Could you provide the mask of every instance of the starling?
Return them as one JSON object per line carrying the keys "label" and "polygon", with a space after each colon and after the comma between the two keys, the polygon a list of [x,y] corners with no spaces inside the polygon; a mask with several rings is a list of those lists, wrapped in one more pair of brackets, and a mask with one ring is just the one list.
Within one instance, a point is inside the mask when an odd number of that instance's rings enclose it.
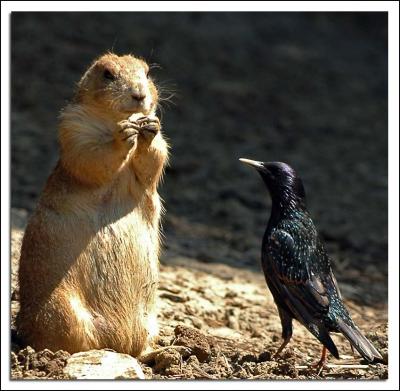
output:
{"label": "starling", "polygon": [[322,357],[318,364],[322,368],[326,359],[326,348],[334,357],[339,358],[339,353],[329,334],[331,332],[340,332],[347,338],[352,346],[369,362],[382,361],[382,356],[360,331],[353,321],[343,302],[335,277],[331,268],[331,262],[307,209],[305,191],[301,180],[289,165],[279,162],[261,162],[245,159],[239,160],[254,167],[260,174],[270,193],[272,201],[271,215],[262,241],[262,266],[266,281],[276,303],[281,322],[283,342],[275,355],[278,355],[291,339],[292,333],[292,320],[296,319],[302,324],[323,344]]}

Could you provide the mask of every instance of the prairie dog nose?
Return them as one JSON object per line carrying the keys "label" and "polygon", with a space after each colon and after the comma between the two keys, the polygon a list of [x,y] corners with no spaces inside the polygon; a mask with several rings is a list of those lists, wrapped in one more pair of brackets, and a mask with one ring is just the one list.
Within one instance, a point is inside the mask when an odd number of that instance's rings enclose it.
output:
{"label": "prairie dog nose", "polygon": [[138,101],[138,102],[142,101],[146,98],[146,94],[141,90],[132,90],[131,95],[132,99]]}

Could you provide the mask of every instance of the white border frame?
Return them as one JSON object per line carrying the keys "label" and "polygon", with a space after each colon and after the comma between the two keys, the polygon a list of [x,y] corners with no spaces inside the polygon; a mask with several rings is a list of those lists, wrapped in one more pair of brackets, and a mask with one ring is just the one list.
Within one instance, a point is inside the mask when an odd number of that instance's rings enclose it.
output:
{"label": "white border frame", "polygon": [[[1,6],[1,52],[2,56],[1,77],[2,84],[1,95],[2,100],[1,139],[1,245],[2,272],[1,339],[3,348],[1,352],[1,389],[68,389],[72,387],[79,389],[107,389],[111,388],[126,389],[138,388],[153,389],[200,389],[216,387],[223,389],[240,389],[244,388],[259,389],[269,388],[282,389],[348,389],[399,389],[399,242],[399,65],[399,5],[397,1],[310,1],[230,2],[190,1],[179,2],[175,1],[107,2],[103,1],[89,2],[78,1],[74,2],[61,1],[57,2],[30,2],[2,1]],[[139,383],[115,381],[13,381],[9,381],[9,337],[10,333],[9,322],[9,303],[10,289],[9,285],[10,229],[10,123],[10,11],[72,11],[128,11],[132,12],[147,11],[333,11],[387,11],[389,15],[389,141],[389,252],[389,346],[390,350],[389,373],[389,380],[385,381],[231,381],[147,381]]]}

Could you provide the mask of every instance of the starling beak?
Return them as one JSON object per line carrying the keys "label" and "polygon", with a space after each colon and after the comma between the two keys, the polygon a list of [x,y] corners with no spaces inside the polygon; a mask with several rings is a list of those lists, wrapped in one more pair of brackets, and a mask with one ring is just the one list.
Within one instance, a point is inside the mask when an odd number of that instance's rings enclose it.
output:
{"label": "starling beak", "polygon": [[375,347],[368,341],[354,323],[343,302],[331,265],[330,260],[306,207],[305,191],[301,180],[289,165],[279,162],[260,162],[247,159],[239,160],[250,165],[257,169],[269,190],[272,200],[271,215],[262,241],[262,266],[266,281],[276,303],[281,321],[283,342],[277,352],[278,355],[291,339],[292,333],[292,320],[296,319],[306,327],[324,346],[323,353],[320,363],[324,363],[326,348],[338,359],[339,354],[329,332],[340,332],[348,339],[353,347],[369,362],[382,361],[382,357]]}
{"label": "starling beak", "polygon": [[258,168],[262,169],[263,167],[262,162],[252,160],[243,158],[240,158],[239,161],[240,161],[256,168],[256,169]]}

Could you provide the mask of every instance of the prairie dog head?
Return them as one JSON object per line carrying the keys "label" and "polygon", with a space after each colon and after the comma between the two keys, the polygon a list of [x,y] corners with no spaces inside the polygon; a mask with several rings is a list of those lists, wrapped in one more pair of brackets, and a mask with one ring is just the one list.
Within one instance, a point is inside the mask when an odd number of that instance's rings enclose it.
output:
{"label": "prairie dog head", "polygon": [[142,113],[146,115],[154,113],[157,106],[158,98],[158,92],[153,82],[149,77],[149,67],[146,62],[131,55],[127,55],[119,56],[112,53],[108,53],[96,59],[85,73],[79,83],[76,98],[81,103],[86,104],[103,111],[106,111],[114,115],[128,118],[132,113]]}

